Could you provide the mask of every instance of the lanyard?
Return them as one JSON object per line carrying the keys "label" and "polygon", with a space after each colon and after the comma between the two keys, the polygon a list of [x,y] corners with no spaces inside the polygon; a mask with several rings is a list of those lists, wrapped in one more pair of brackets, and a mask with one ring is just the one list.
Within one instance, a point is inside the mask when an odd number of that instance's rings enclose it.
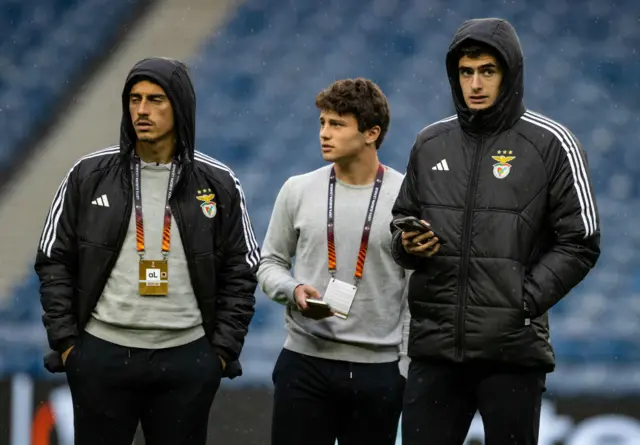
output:
{"label": "lanyard", "polygon": [[[381,187],[384,174],[384,168],[380,163],[377,173],[368,208],[363,230],[356,266],[354,277],[357,285],[362,278],[364,265],[366,257],[373,218]],[[328,193],[327,222],[328,256],[328,268],[331,276],[335,277],[336,270],[335,231],[335,197],[336,177],[335,170],[332,166],[330,177]]]}
{"label": "lanyard", "polygon": [[[136,156],[132,165],[134,186],[134,197],[136,224],[136,232],[137,252],[142,260],[145,252],[145,244],[143,220],[142,210],[141,189],[141,163],[140,158]],[[171,226],[171,210],[169,202],[173,191],[177,167],[177,163],[174,159],[171,166],[166,198],[162,236],[162,258],[166,260],[170,250]]]}

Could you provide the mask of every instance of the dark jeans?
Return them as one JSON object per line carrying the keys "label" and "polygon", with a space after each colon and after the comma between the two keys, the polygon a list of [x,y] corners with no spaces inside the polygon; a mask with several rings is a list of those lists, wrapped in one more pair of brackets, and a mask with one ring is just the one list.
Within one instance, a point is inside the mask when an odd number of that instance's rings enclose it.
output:
{"label": "dark jeans", "polygon": [[402,419],[402,445],[462,445],[466,437],[473,417],[479,410],[484,425],[486,445],[537,445],[542,394],[545,390],[546,373],[540,369],[530,369],[486,364],[464,365],[411,360],[404,399]]}
{"label": "dark jeans", "polygon": [[393,445],[396,441],[405,380],[399,373],[398,362],[367,364],[328,360],[300,354],[283,349],[274,368],[273,379],[275,387],[271,445],[334,445],[337,438],[339,445]]}
{"label": "dark jeans", "polygon": [[155,350],[129,348],[112,344],[85,333],[68,356],[65,367],[74,407],[75,445],[131,445],[139,422],[143,431],[146,445],[205,445],[210,408],[220,383],[222,372],[221,362],[205,337],[180,347]]}

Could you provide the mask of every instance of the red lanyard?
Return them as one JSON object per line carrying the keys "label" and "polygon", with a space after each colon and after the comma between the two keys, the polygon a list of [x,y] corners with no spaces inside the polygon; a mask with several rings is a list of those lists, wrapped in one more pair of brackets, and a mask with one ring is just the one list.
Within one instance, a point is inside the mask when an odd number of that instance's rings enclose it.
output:
{"label": "red lanyard", "polygon": [[[136,227],[136,233],[137,251],[142,260],[145,252],[145,244],[141,194],[141,163],[140,158],[136,156],[132,165],[134,186],[134,196]],[[177,163],[174,159],[171,166],[170,175],[167,189],[162,236],[162,253],[163,259],[166,259],[170,250],[171,226],[171,209],[169,203],[174,186],[177,167]]]}
{"label": "red lanyard", "polygon": [[[375,210],[382,184],[384,173],[384,167],[380,164],[378,168],[376,177],[369,204],[365,220],[356,266],[354,277],[357,285],[362,278],[364,265],[366,257],[373,218]],[[335,170],[332,166],[330,177],[328,193],[327,222],[328,258],[328,267],[330,275],[334,277],[337,269],[336,264],[335,237],[335,199],[336,177]]]}

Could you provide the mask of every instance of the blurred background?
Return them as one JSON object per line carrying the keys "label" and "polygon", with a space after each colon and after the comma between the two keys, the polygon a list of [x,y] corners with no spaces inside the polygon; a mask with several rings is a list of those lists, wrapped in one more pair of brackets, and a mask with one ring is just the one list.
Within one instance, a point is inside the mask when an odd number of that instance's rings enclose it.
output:
{"label": "blurred background", "polygon": [[[518,31],[525,54],[525,104],[562,123],[575,133],[587,152],[601,217],[603,255],[587,279],[551,311],[552,339],[558,357],[557,371],[549,377],[541,424],[540,445],[640,444],[640,149],[640,2],[633,0],[357,0],[0,0],[0,246],[0,364],[0,445],[72,445],[72,411],[64,377],[47,373],[41,363],[47,347],[33,262],[41,229],[55,190],[77,157],[119,142],[120,96],[126,74],[137,60],[150,56],[170,56],[189,63],[197,93],[197,149],[229,165],[242,182],[258,240],[263,240],[277,192],[287,177],[323,166],[319,150],[317,115],[313,100],[317,92],[338,78],[366,76],[378,83],[391,101],[391,128],[380,152],[382,161],[403,173],[415,135],[426,125],[454,113],[444,65],[445,52],[456,29],[466,18],[494,16],[508,19]],[[269,444],[271,372],[285,337],[282,308],[258,291],[256,312],[242,357],[244,377],[224,383],[212,411],[211,444]],[[480,418],[476,418],[466,444],[483,444]]]}

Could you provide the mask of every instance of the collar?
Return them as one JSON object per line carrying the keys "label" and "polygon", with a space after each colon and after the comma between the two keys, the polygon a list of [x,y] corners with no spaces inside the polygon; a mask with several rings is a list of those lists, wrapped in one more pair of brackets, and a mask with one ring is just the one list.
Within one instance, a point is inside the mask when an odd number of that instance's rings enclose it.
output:
{"label": "collar", "polygon": [[160,163],[152,162],[148,163],[144,161],[140,160],[141,164],[141,169],[147,168],[151,170],[161,170],[165,169],[170,171],[171,169],[171,163],[164,164]]}

